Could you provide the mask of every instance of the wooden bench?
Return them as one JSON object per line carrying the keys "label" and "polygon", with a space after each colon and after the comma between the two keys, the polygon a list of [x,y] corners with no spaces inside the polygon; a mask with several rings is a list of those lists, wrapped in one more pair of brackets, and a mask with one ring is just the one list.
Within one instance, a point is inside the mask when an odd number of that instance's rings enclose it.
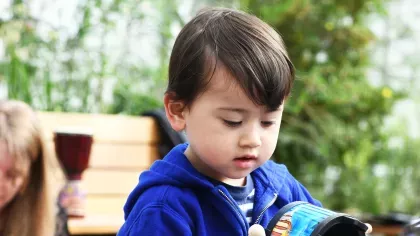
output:
{"label": "wooden bench", "polygon": [[371,224],[372,226],[373,231],[372,234],[379,234],[387,236],[395,236],[400,235],[403,231],[403,226],[399,225],[387,225],[375,224]]}
{"label": "wooden bench", "polygon": [[137,184],[140,173],[149,167],[159,157],[157,146],[159,139],[159,132],[156,122],[151,117],[135,117],[116,115],[63,113],[40,112],[39,115],[49,147],[54,151],[53,134],[54,129],[66,127],[86,127],[93,131],[94,141],[91,152],[89,167],[84,173],[82,179],[83,186],[87,190],[86,211],[86,217],[82,219],[70,219],[68,223],[70,234],[75,235],[115,235],[123,222],[123,207],[128,195]]}

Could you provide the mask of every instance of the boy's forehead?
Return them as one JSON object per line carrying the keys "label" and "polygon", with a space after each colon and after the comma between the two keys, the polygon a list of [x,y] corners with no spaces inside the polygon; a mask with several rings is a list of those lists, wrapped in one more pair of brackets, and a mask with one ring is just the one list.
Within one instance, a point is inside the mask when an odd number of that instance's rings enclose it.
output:
{"label": "boy's forehead", "polygon": [[[251,107],[260,109],[261,108],[268,109],[263,106],[257,105],[249,98],[247,94],[239,84],[238,82],[238,78],[235,78],[233,74],[222,64],[219,64],[216,68],[207,85],[204,91],[203,95],[209,99],[213,101],[219,101],[224,103],[227,105],[243,107]],[[281,103],[277,110],[282,110],[283,103]],[[257,94],[257,91],[254,93]]]}
{"label": "boy's forehead", "polygon": [[241,92],[243,93],[242,89],[239,85],[235,77],[223,66],[218,66],[216,69],[207,86],[207,91],[219,94],[226,93],[230,93],[236,91]]}
{"label": "boy's forehead", "polygon": [[[251,107],[260,109],[262,107],[255,104],[247,95],[244,91],[239,85],[236,79],[229,73],[214,73],[214,74],[207,86],[207,88],[204,93],[208,96],[205,96],[213,101],[219,101],[229,106],[229,104],[235,107]],[[283,110],[283,102],[278,108],[278,110]]]}
{"label": "boy's forehead", "polygon": [[211,100],[216,100],[231,103],[251,104],[252,102],[248,97],[243,90],[237,83],[234,78],[230,78],[214,77],[210,83],[209,83],[207,91],[206,90],[207,95],[211,97]]}
{"label": "boy's forehead", "polygon": [[261,107],[255,104],[246,94],[236,81],[234,77],[225,77],[213,76],[213,77],[209,84],[206,92],[207,94],[207,99],[217,106],[223,106],[227,108],[234,108],[251,109],[255,109],[259,110]]}

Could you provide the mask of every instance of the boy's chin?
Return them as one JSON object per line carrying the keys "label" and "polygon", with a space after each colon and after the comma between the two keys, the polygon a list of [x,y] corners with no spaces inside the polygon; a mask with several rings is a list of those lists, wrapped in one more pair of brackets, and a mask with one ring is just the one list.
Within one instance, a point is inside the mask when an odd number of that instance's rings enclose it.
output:
{"label": "boy's chin", "polygon": [[234,179],[240,180],[244,178],[245,178],[249,175],[251,175],[249,174],[253,171],[247,171],[247,172],[239,174],[240,175],[235,175],[231,178]]}
{"label": "boy's chin", "polygon": [[225,180],[221,181],[229,184],[228,182],[232,183],[236,183],[233,185],[240,185],[244,183],[246,178],[252,171],[249,171],[245,172],[237,173],[231,174],[233,173],[227,174],[226,174],[224,179]]}

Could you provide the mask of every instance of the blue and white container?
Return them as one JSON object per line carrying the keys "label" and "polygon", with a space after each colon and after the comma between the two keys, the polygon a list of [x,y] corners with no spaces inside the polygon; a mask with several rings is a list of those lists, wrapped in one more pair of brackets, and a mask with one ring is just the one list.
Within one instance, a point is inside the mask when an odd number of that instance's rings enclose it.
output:
{"label": "blue and white container", "polygon": [[304,202],[293,202],[283,207],[271,220],[265,230],[267,236],[364,236],[368,227],[363,223],[350,215],[339,213]]}

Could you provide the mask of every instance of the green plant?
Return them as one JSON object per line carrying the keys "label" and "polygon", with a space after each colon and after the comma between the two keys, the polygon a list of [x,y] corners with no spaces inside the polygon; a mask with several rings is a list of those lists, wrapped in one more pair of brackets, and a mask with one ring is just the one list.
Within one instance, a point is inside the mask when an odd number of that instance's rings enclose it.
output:
{"label": "green plant", "polygon": [[[408,203],[403,207],[391,199],[401,198],[398,191],[404,192],[401,186],[395,185],[395,181],[402,181],[404,178],[396,178],[390,168],[385,178],[377,173],[378,166],[392,167],[391,155],[405,156],[405,153],[388,147],[390,136],[382,129],[385,117],[390,114],[395,101],[405,96],[403,92],[396,92],[387,87],[373,87],[367,79],[366,74],[369,63],[369,45],[375,41],[375,37],[367,27],[365,19],[370,14],[385,14],[385,3],[379,0],[363,1],[352,1],[330,0],[326,1],[304,0],[288,0],[279,2],[255,0],[241,1],[243,8],[256,14],[276,28],[282,36],[297,70],[297,77],[291,97],[287,101],[278,145],[274,158],[280,162],[285,163],[294,175],[308,186],[312,193],[328,207],[335,210],[357,209],[364,212],[381,213],[391,210],[402,210],[413,212]],[[420,159],[411,152],[411,163],[415,163]],[[407,176],[404,181],[415,181]],[[405,169],[400,163],[399,168]]]}
{"label": "green plant", "polygon": [[143,113],[154,109],[163,107],[163,103],[159,100],[149,95],[139,93],[130,89],[130,85],[126,85],[119,85],[114,89],[113,96],[113,104],[108,108],[107,113],[116,114],[139,115]]}
{"label": "green plant", "polygon": [[[136,104],[143,106],[141,102],[125,100],[118,96],[126,93],[134,99],[134,94],[140,94],[142,100],[160,99],[163,93],[167,72],[167,64],[172,37],[172,27],[184,23],[178,12],[178,1],[140,1],[136,0],[88,1],[73,2],[69,5],[77,8],[71,30],[65,26],[57,26],[42,17],[34,16],[29,3],[21,0],[12,0],[7,10],[8,16],[0,16],[0,39],[4,44],[5,56],[0,59],[0,85],[6,85],[8,98],[23,100],[39,110],[73,112],[120,112],[138,114],[132,107]],[[156,42],[145,42],[143,49],[135,51],[138,46],[132,44],[149,35],[156,35]],[[145,59],[139,59],[145,48],[157,48],[158,54]],[[117,99],[116,103],[125,102],[129,104],[113,104],[113,98]],[[129,109],[123,111],[116,107],[123,107]],[[156,25],[149,26],[151,20]],[[137,31],[143,27],[144,32]],[[155,65],[148,60],[156,61]],[[121,90],[129,87],[127,91]],[[122,84],[131,86],[119,86]]]}

